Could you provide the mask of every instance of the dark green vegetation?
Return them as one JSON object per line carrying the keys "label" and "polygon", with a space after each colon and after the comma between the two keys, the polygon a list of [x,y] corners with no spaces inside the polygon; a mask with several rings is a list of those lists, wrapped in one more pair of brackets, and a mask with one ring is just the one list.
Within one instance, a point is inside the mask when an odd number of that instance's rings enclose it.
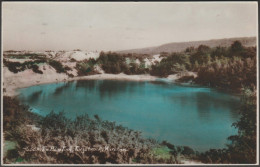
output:
{"label": "dark green vegetation", "polygon": [[[21,59],[44,59],[45,57],[45,55],[33,53],[25,53],[23,54],[8,54],[9,59],[10,58]],[[12,52],[14,51],[6,51],[6,53]],[[4,57],[8,56],[4,54]]]}
{"label": "dark green vegetation", "polygon": [[194,81],[198,84],[213,87],[218,87],[224,89],[234,89],[232,90],[240,89],[243,87],[250,87],[252,88],[256,86],[256,48],[254,47],[247,48],[242,46],[240,42],[236,41],[229,47],[222,47],[210,48],[206,46],[202,45],[197,48],[187,48],[185,52],[181,53],[176,53],[170,54],[159,63],[152,66],[151,73],[153,75],[165,77],[171,74],[178,73],[184,71],[192,71],[197,72],[198,76]]}
{"label": "dark green vegetation", "polygon": [[[120,54],[113,52],[108,52],[106,53],[102,52],[101,51],[100,56],[97,60],[97,62],[102,68],[106,73],[118,74],[123,72],[124,73],[129,75],[136,74],[142,74],[149,73],[149,69],[145,68],[144,61],[142,56],[148,56],[146,55],[138,55],[124,54]],[[138,58],[140,62],[140,64],[138,64],[134,61]],[[128,63],[127,64],[127,60],[128,58],[130,62]]]}
{"label": "dark green vegetation", "polygon": [[65,66],[65,67],[58,61],[51,59],[46,58],[45,55],[33,54],[20,54],[16,55],[8,54],[9,55],[4,55],[4,57],[19,59],[31,59],[33,60],[29,60],[22,63],[18,62],[13,62],[9,61],[4,58],[3,61],[4,64],[11,72],[16,73],[21,72],[27,69],[31,69],[36,73],[43,74],[43,71],[39,70],[39,64],[48,64],[53,67],[56,71],[58,73],[65,73],[70,70],[71,70],[69,67]]}
{"label": "dark green vegetation", "polygon": [[[122,72],[126,74],[149,74],[161,77],[166,77],[169,75],[189,71],[197,72],[198,77],[193,79],[194,82],[202,85],[226,89],[240,90],[244,87],[254,88],[256,84],[256,47],[244,47],[239,41],[235,41],[230,47],[219,47],[211,48],[202,44],[198,48],[190,47],[183,52],[177,53],[160,53],[163,59],[148,68],[144,65],[144,55],[139,55],[138,59],[141,63],[139,64],[135,63],[135,59],[128,54],[122,54],[110,52],[106,53],[101,53],[97,61],[106,73],[110,73],[117,74]],[[126,57],[133,61],[127,65],[126,61]]]}
{"label": "dark green vegetation", "polygon": [[[6,147],[9,146],[4,157],[4,163],[44,163],[77,164],[88,163],[88,164],[99,163],[180,163],[180,157],[190,158],[194,156],[194,151],[188,147],[175,146],[165,141],[160,143],[152,139],[146,139],[141,136],[141,132],[136,131],[117,125],[113,122],[104,121],[96,114],[93,119],[86,115],[81,116],[73,120],[67,119],[61,111],[58,115],[52,112],[45,117],[38,116],[29,111],[28,107],[20,105],[18,101],[9,97],[4,97],[4,135]],[[43,148],[51,150],[42,151]],[[56,149],[64,149],[59,151]],[[41,150],[36,150],[38,148]]]}
{"label": "dark green vegetation", "polygon": [[184,71],[191,70],[191,64],[189,59],[189,55],[187,55],[183,53],[174,53],[170,54],[161,60],[162,61],[154,65],[152,65],[150,74],[152,75],[163,77],[166,77],[171,74],[175,74]]}
{"label": "dark green vegetation", "polygon": [[[76,67],[78,74],[78,76],[81,76],[90,75],[96,74],[99,73],[95,70],[94,65],[96,64],[96,60],[92,58],[88,60],[84,60],[76,63]],[[71,60],[74,61],[76,60]]]}
{"label": "dark green vegetation", "polygon": [[[214,87],[218,87],[230,89],[240,89],[243,87],[249,87],[254,88],[256,85],[256,48],[254,47],[246,48],[242,46],[240,42],[236,41],[228,48],[223,48],[219,47],[212,49],[204,51],[204,57],[208,57],[208,61],[199,62],[200,66],[197,70],[198,72],[198,76],[196,80],[197,83]],[[201,55],[198,60],[202,59]]]}
{"label": "dark green vegetation", "polygon": [[8,67],[8,68],[11,72],[16,73],[23,71],[27,69],[31,69],[36,73],[43,74],[43,73],[39,68],[37,64],[46,62],[42,60],[29,61],[23,62],[25,63],[15,62],[11,62],[4,59],[3,64],[4,62],[4,65]]}
{"label": "dark green vegetation", "polygon": [[62,64],[58,61],[52,60],[51,60],[48,62],[50,66],[51,65],[54,69],[55,67],[55,69],[57,72],[58,73],[65,73],[65,69]]}

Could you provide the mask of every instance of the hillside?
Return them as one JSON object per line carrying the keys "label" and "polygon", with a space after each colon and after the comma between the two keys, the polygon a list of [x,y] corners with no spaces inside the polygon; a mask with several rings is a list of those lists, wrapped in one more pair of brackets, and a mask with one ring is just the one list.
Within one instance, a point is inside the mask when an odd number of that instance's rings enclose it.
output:
{"label": "hillside", "polygon": [[126,50],[120,51],[116,51],[119,53],[130,53],[145,54],[149,54],[153,55],[154,54],[158,54],[162,52],[179,52],[183,51],[188,47],[197,47],[200,45],[206,45],[210,47],[215,47],[219,46],[226,47],[230,46],[233,42],[237,40],[241,42],[243,46],[249,47],[252,46],[256,46],[256,37],[241,37],[237,38],[231,38],[217,39],[201,41],[181,42],[177,42],[160,45],[161,46],[143,48],[139,49]]}

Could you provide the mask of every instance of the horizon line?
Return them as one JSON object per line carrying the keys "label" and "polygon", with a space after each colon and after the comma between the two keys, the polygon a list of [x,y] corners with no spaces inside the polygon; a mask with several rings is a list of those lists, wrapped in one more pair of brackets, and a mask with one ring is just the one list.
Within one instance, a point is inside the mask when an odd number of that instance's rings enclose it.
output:
{"label": "horizon line", "polygon": [[[198,40],[185,41],[173,42],[169,42],[162,44],[157,45],[155,46],[151,46],[139,48],[126,49],[122,50],[109,50],[104,52],[114,51],[117,52],[132,50],[135,50],[148,48],[152,48],[161,46],[169,44],[183,43],[192,42],[199,42],[210,41],[226,39],[244,38],[257,38],[257,36],[241,36],[243,37],[239,36],[241,37],[228,37],[218,38],[214,38]],[[40,52],[39,51],[45,52],[48,51],[74,51],[78,50],[85,51],[94,52],[99,51],[97,52],[105,51],[101,49],[102,50],[96,49],[97,50],[92,50],[76,48],[74,49],[69,49],[71,50],[63,49],[59,49],[53,50],[49,49],[41,50],[29,50],[23,49],[25,50],[18,50],[12,49],[4,50],[3,48],[3,52],[14,51],[33,51],[38,52],[36,51]]]}

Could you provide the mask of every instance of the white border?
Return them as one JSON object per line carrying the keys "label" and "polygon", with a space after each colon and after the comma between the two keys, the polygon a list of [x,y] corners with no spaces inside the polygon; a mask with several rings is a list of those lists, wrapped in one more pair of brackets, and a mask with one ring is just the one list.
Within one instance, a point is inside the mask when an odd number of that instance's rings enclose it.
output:
{"label": "white border", "polygon": [[256,30],[257,38],[256,36],[257,40],[257,47],[256,45],[257,51],[257,112],[256,110],[257,114],[257,133],[256,131],[257,135],[257,145],[256,143],[257,149],[257,166],[259,163],[259,33],[258,29],[259,31],[259,26],[258,19],[259,19],[258,2],[254,2],[256,3],[257,19],[257,22],[256,20],[257,24],[256,23],[257,27]]}
{"label": "white border", "polygon": [[[258,16],[258,2],[256,1],[224,1],[218,2],[214,1],[196,2],[164,2],[155,1],[149,2],[133,2],[135,1],[127,2],[101,2],[96,1],[92,2],[89,2],[89,3],[256,3],[257,19],[256,23],[257,22],[256,34],[257,41],[256,45],[257,51],[257,145],[256,143],[257,149],[257,160],[256,164],[4,164],[2,154],[3,156],[3,12],[2,7],[5,2],[1,2],[1,31],[1,84],[1,166],[224,166],[228,165],[233,166],[244,166],[259,165],[259,47]],[[70,2],[60,1],[61,2],[56,1],[52,2],[48,1],[44,2],[42,1],[38,2],[34,1],[10,1],[6,3],[10,3],[15,2],[24,3],[22,2],[29,3],[82,3],[88,3],[88,2]]]}

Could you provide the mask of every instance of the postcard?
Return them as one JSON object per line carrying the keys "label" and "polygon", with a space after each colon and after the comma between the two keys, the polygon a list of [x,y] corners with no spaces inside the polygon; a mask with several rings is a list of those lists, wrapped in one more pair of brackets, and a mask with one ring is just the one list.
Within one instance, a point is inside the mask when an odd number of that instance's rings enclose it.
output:
{"label": "postcard", "polygon": [[2,2],[2,15],[1,92],[1,165],[6,166],[28,166],[79,165],[83,166],[102,165],[205,165],[259,164],[258,109],[258,20],[258,2],[108,2],[41,2]]}

